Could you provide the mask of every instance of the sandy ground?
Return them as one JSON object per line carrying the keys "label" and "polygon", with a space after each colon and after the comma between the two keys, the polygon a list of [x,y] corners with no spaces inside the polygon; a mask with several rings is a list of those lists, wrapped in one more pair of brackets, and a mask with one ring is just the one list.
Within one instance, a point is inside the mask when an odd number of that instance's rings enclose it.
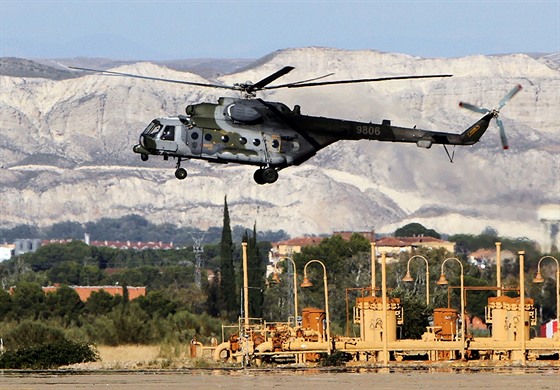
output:
{"label": "sandy ground", "polygon": [[0,390],[54,389],[59,390],[100,388],[113,390],[130,389],[162,390],[167,389],[270,389],[311,390],[394,389],[399,390],[434,389],[457,390],[465,389],[514,390],[560,390],[560,362],[532,362],[532,366],[484,366],[462,367],[441,365],[428,366],[411,362],[386,368],[358,367],[334,368],[314,368],[292,367],[262,369],[233,367],[213,368],[194,368],[191,360],[184,358],[185,351],[156,346],[120,346],[116,347],[98,347],[101,362],[79,364],[51,371],[0,370]]}
{"label": "sandy ground", "polygon": [[420,389],[494,389],[527,389],[560,390],[560,372],[557,368],[553,369],[528,370],[512,368],[495,371],[441,372],[410,370],[399,372],[332,372],[316,369],[284,372],[280,369],[274,370],[239,369],[226,371],[222,370],[145,371],[127,372],[84,372],[80,373],[44,372],[39,373],[29,372],[0,372],[0,390],[22,389],[86,389],[95,388],[118,389],[225,389],[318,389],[322,390],[381,389],[415,390]]}
{"label": "sandy ground", "polygon": [[101,361],[104,365],[112,367],[119,366],[116,368],[133,368],[128,366],[133,362],[137,364],[146,364],[156,360],[159,356],[163,355],[159,346],[145,346],[141,345],[135,346],[124,345],[115,347],[105,346],[101,346],[97,347]]}

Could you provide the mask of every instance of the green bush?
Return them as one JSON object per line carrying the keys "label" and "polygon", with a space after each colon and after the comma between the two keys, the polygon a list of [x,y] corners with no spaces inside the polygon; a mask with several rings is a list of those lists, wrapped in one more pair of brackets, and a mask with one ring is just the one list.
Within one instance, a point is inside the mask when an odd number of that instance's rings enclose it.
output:
{"label": "green bush", "polygon": [[0,368],[7,369],[49,369],[71,364],[96,361],[99,359],[98,353],[94,348],[87,344],[63,339],[63,340],[49,343],[26,346],[16,349],[7,351],[0,355]]}
{"label": "green bush", "polygon": [[47,325],[42,322],[29,320],[24,320],[12,329],[7,330],[3,337],[6,347],[11,350],[14,350],[29,346],[53,343],[61,342],[65,339],[62,329],[52,326]]}

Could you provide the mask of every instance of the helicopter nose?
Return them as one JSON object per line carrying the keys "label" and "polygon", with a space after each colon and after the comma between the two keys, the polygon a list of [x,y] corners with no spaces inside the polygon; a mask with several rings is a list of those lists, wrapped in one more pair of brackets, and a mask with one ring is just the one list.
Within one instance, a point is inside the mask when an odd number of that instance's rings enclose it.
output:
{"label": "helicopter nose", "polygon": [[139,138],[139,143],[141,147],[145,149],[146,148],[144,140],[145,140],[145,138],[144,134],[141,134]]}
{"label": "helicopter nose", "polygon": [[139,139],[139,143],[142,148],[147,151],[154,150],[156,149],[156,145],[155,140],[151,137],[145,134],[141,134]]}

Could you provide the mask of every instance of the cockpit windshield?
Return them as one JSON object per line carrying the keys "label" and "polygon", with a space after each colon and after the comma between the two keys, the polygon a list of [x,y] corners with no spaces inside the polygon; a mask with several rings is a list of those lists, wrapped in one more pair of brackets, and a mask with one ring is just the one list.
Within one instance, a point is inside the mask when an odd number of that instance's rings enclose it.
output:
{"label": "cockpit windshield", "polygon": [[153,139],[157,133],[161,130],[162,126],[162,124],[158,121],[160,120],[153,120],[146,128],[143,132],[142,135],[146,135],[152,137]]}

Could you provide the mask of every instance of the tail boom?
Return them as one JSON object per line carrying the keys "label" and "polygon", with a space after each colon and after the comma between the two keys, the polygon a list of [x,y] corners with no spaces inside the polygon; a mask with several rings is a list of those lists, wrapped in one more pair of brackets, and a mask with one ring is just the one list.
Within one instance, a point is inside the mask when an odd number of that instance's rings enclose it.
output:
{"label": "tail boom", "polygon": [[494,113],[490,112],[483,117],[477,122],[464,131],[460,136],[460,145],[472,145],[478,142],[487,129],[491,121],[494,117]]}

